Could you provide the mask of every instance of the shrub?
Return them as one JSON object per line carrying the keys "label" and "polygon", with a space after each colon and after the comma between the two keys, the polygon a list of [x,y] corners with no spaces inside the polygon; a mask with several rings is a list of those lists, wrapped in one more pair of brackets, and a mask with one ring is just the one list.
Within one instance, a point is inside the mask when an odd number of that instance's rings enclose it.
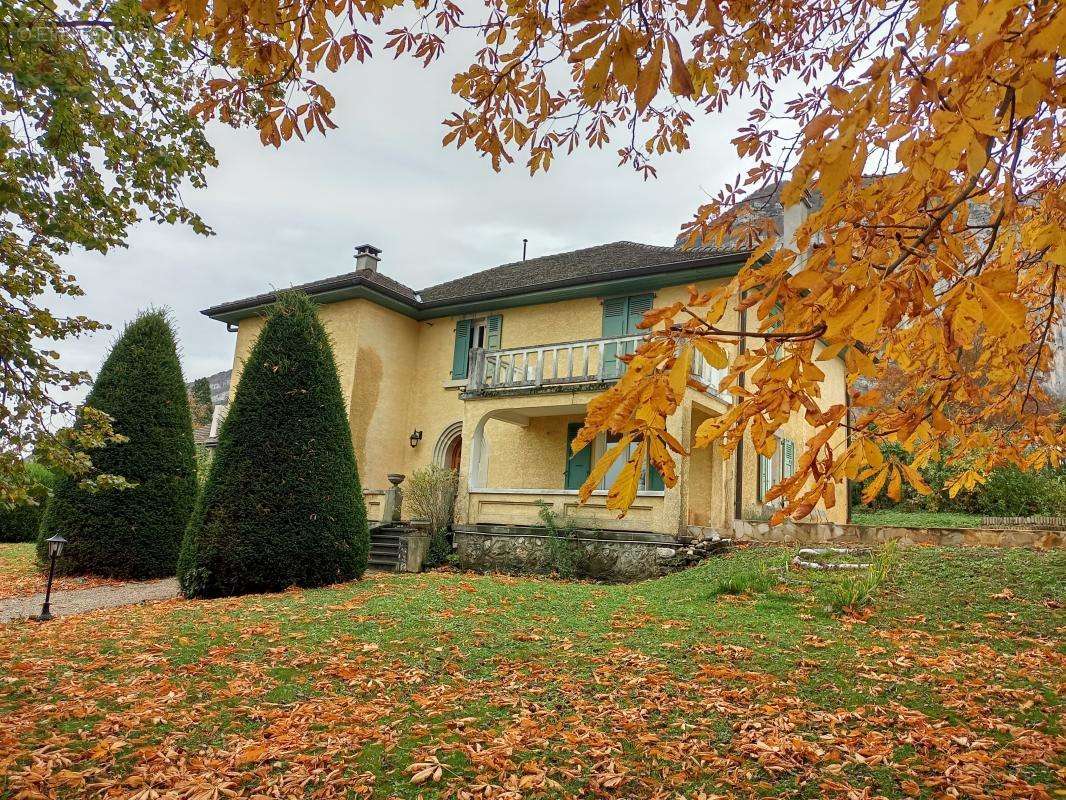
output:
{"label": "shrub", "polygon": [[431,532],[428,550],[422,566],[428,570],[445,564],[452,553],[452,548],[446,529],[442,529]]}
{"label": "shrub", "polygon": [[432,464],[413,472],[408,479],[404,492],[404,501],[413,518],[429,520],[431,530],[435,532],[447,529],[451,523],[458,482],[458,476],[455,470]]}
{"label": "shrub", "polygon": [[815,591],[819,601],[828,611],[838,612],[859,610],[872,602],[874,592],[888,577],[898,558],[898,550],[895,542],[888,542],[867,569],[850,573],[836,573],[817,585]]}
{"label": "shrub", "polygon": [[132,484],[131,488],[90,490],[80,487],[77,478],[60,477],[44,517],[38,542],[38,558],[46,558],[45,539],[59,532],[69,541],[56,570],[70,574],[91,574],[122,579],[146,579],[173,575],[182,535],[196,497],[196,468],[189,407],[172,327],[164,312],[141,313],[126,329],[112,348],[86,400],[86,405],[111,415],[114,430],[127,440],[112,443],[92,453],[93,467],[102,473],[121,476]]}
{"label": "shrub", "polygon": [[244,366],[236,394],[222,427],[209,474],[184,539],[178,570],[182,590],[187,596],[210,597],[323,585],[361,576],[366,566],[369,544],[368,526],[344,400],[329,339],[310,299],[301,293],[280,293]]}
{"label": "shrub", "polygon": [[53,474],[45,467],[35,462],[25,462],[27,484],[27,501],[10,507],[0,507],[0,542],[6,543],[19,542],[32,542],[36,541],[46,505],[54,482]]}
{"label": "shrub", "polygon": [[404,501],[412,517],[428,520],[430,527],[430,540],[424,566],[429,569],[445,563],[451,549],[446,532],[451,523],[458,484],[458,474],[453,470],[432,464],[413,472],[404,491]]}
{"label": "shrub", "polygon": [[983,515],[1011,517],[1037,515],[1053,515],[1066,512],[1063,506],[1063,478],[1052,471],[1023,471],[1011,465],[991,471],[984,483],[975,490],[975,511]]}
{"label": "shrub", "polygon": [[213,458],[214,451],[203,445],[196,445],[196,456],[197,478],[198,485],[202,486],[205,482],[209,473]]}
{"label": "shrub", "polygon": [[560,517],[546,502],[538,501],[539,509],[538,514],[548,532],[546,569],[562,578],[573,578],[588,572],[588,555],[584,547],[575,538],[579,529],[583,527],[579,521],[570,517]]}
{"label": "shrub", "polygon": [[[988,473],[984,484],[980,484],[973,490],[950,497],[948,488],[955,477],[965,468],[961,465],[948,465],[943,459],[925,464],[919,471],[932,491],[926,496],[919,495],[905,480],[898,503],[893,501],[884,493],[867,506],[861,502],[861,493],[869,481],[851,481],[851,500],[854,509],[869,511],[883,509],[1003,516],[1055,515],[1065,513],[1066,475],[1061,470],[1023,471],[1012,465],[999,468]],[[880,447],[885,458],[911,463],[912,456],[897,443],[887,443]],[[944,444],[945,450],[950,450],[950,444]]]}

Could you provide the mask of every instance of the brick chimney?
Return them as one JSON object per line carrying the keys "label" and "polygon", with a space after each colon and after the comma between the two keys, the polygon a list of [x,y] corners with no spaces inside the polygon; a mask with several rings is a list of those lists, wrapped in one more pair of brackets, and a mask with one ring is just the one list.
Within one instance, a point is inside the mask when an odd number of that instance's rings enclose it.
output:
{"label": "brick chimney", "polygon": [[380,259],[381,250],[370,244],[363,244],[356,247],[355,251],[356,269],[361,270],[366,269],[376,272],[378,263]]}

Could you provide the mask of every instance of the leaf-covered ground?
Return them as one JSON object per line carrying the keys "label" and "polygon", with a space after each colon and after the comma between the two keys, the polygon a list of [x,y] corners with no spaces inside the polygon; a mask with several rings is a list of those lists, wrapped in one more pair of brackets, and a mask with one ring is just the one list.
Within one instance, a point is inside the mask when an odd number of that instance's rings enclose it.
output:
{"label": "leaf-covered ground", "polygon": [[715,595],[716,576],[787,556],[780,548],[743,550],[665,579],[625,587],[458,574],[374,575],[361,582],[319,590],[206,602],[171,601],[34,624],[0,625],[0,795],[8,797],[497,798],[584,796],[688,798],[735,797],[1055,797],[1066,783],[1061,701],[1066,663],[1061,636],[1066,554],[982,549],[915,549],[905,553],[865,614],[840,617],[823,612],[806,579],[796,574],[767,594]]}
{"label": "leaf-covered ground", "polygon": [[[0,598],[21,597],[34,595],[45,591],[46,575],[39,570],[35,562],[35,545],[31,543],[1,543],[0,548]],[[103,585],[117,585],[122,582],[110,579],[80,576],[57,576],[53,582],[53,591],[71,590]]]}

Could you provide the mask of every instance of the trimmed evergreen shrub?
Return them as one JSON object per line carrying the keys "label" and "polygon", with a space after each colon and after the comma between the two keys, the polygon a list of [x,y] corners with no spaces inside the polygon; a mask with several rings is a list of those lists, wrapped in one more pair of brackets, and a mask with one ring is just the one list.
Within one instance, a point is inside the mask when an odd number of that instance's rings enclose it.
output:
{"label": "trimmed evergreen shrub", "polygon": [[0,506],[0,543],[27,542],[36,541],[44,512],[54,480],[52,473],[43,465],[30,461],[24,465],[30,485],[27,493],[34,503],[26,503],[11,507]]}
{"label": "trimmed evergreen shrub", "polygon": [[45,539],[59,532],[69,541],[56,571],[129,579],[173,576],[185,526],[196,500],[196,468],[189,406],[172,326],[164,312],[143,313],[127,326],[105,360],[85,404],[111,415],[115,431],[129,439],[91,452],[94,467],[100,472],[120,476],[135,484],[132,488],[91,491],[78,488],[78,478],[60,477],[45,514],[38,541],[38,558],[46,558]]}
{"label": "trimmed evergreen shrub", "polygon": [[191,597],[210,597],[282,590],[292,586],[311,587],[360,577],[365,569],[369,547],[368,525],[345,406],[330,341],[311,300],[301,293],[281,292],[244,366],[234,399],[219,434],[219,441],[206,482],[184,539],[178,570],[183,593]]}

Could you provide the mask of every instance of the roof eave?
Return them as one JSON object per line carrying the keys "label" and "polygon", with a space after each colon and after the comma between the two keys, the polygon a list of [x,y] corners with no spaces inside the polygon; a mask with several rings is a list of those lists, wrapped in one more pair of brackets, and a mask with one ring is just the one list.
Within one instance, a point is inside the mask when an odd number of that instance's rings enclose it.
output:
{"label": "roof eave", "polygon": [[[373,300],[388,308],[414,317],[419,304],[410,298],[359,277],[355,277],[333,284],[315,288],[305,287],[294,287],[299,291],[305,291],[311,298],[320,303],[326,303],[349,299],[368,299]],[[204,309],[200,313],[214,320],[227,323],[235,323],[242,319],[256,315],[276,301],[277,293],[273,292],[244,300],[226,303]]]}

